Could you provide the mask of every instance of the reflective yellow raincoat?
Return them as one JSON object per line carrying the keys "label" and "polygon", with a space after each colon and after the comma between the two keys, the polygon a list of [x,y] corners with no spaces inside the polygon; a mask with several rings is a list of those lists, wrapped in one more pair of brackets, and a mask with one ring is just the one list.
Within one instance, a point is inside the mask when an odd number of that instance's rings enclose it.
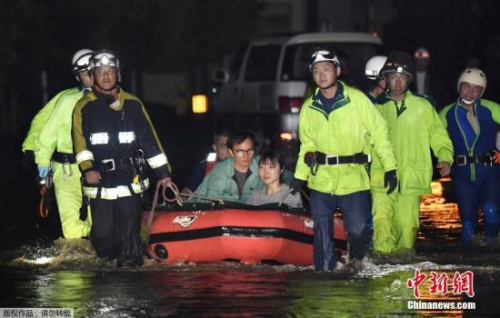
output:
{"label": "reflective yellow raincoat", "polygon": [[419,225],[418,219],[420,195],[432,192],[430,187],[433,171],[431,149],[439,161],[453,162],[453,148],[452,143],[444,126],[433,106],[426,98],[413,94],[408,90],[405,97],[402,101],[396,102],[387,94],[382,95],[377,101],[376,107],[385,119],[389,129],[389,136],[397,160],[399,185],[398,190],[388,196],[384,187],[384,175],[383,162],[379,156],[375,154],[371,169],[371,180],[373,200],[374,233],[373,244],[376,251],[384,253],[396,252],[413,248]]}

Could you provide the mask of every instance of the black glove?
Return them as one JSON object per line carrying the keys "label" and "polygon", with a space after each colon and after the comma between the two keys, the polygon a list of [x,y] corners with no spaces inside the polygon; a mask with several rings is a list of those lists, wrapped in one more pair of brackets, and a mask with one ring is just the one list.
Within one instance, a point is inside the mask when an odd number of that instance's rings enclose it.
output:
{"label": "black glove", "polygon": [[35,156],[33,151],[31,150],[26,150],[23,155],[23,169],[27,171],[28,171],[32,169],[36,166],[35,161]]}
{"label": "black glove", "polygon": [[386,172],[385,171],[384,180],[384,187],[390,186],[389,187],[387,193],[387,194],[391,194],[396,189],[398,182],[398,180],[396,170],[391,170]]}
{"label": "black glove", "polygon": [[303,186],[305,183],[305,181],[303,180],[298,179],[294,178],[291,183],[290,186],[290,192],[293,196],[294,195],[299,191],[300,191]]}

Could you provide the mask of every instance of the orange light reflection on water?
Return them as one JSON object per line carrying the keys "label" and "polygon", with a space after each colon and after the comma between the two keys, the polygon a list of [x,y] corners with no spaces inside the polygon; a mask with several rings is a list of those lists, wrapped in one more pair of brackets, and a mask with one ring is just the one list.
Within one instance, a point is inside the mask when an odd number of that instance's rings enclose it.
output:
{"label": "orange light reflection on water", "polygon": [[420,206],[420,230],[417,238],[424,240],[429,239],[429,235],[433,235],[433,238],[456,239],[461,231],[461,224],[457,204],[453,202],[447,202],[445,196],[445,186],[447,189],[451,187],[451,178],[443,178],[436,181],[433,181],[431,185],[432,190],[432,194],[422,196]]}

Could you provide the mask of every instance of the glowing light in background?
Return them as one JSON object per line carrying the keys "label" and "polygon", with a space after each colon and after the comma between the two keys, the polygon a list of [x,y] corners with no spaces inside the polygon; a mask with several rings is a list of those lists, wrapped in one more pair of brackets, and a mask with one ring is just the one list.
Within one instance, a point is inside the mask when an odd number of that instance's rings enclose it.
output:
{"label": "glowing light in background", "polygon": [[198,114],[206,113],[208,110],[208,100],[206,95],[193,95],[192,98],[192,109],[193,113]]}

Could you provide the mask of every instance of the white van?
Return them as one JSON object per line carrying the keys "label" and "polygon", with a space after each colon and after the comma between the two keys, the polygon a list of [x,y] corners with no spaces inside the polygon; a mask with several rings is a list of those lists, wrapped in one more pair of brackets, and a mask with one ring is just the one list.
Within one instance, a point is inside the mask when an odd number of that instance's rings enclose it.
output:
{"label": "white van", "polygon": [[311,54],[319,48],[335,51],[339,57],[342,65],[342,74],[340,79],[352,85],[362,88],[364,81],[364,68],[368,59],[377,54],[382,45],[381,39],[371,34],[352,32],[340,32],[336,33],[308,33],[291,36],[271,37],[255,40],[234,55],[231,69],[219,78],[224,80],[220,87],[213,107],[217,117],[231,130],[245,128],[255,129],[264,135],[274,139],[279,135],[283,139],[296,139],[297,135],[298,113],[308,87],[312,80],[308,65]]}

